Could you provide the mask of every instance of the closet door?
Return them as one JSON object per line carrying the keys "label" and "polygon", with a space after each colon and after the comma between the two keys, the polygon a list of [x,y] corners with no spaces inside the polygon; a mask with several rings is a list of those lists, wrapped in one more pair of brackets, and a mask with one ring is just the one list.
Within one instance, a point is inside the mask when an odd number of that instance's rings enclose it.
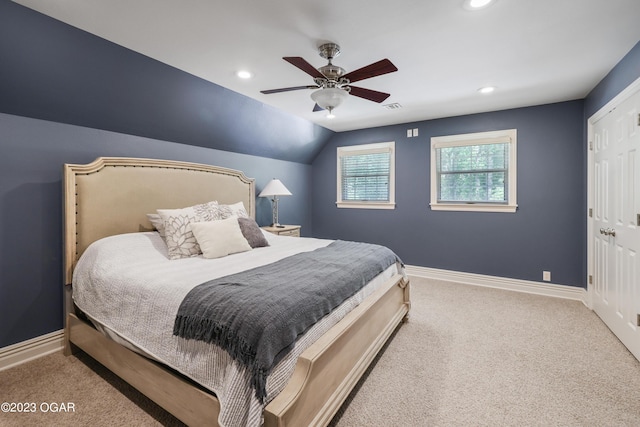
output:
{"label": "closet door", "polygon": [[623,100],[609,112],[593,124],[593,166],[592,171],[593,205],[592,239],[593,261],[593,305],[595,311],[628,349],[640,360],[640,89]]}

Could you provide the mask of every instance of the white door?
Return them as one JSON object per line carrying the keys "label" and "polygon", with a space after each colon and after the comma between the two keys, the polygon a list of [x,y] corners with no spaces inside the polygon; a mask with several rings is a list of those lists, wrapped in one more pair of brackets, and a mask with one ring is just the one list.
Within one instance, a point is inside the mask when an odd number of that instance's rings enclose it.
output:
{"label": "white door", "polygon": [[631,95],[622,100],[609,112],[594,123],[592,129],[593,165],[591,169],[593,212],[591,243],[593,280],[592,293],[594,310],[628,349],[640,360],[640,88]]}

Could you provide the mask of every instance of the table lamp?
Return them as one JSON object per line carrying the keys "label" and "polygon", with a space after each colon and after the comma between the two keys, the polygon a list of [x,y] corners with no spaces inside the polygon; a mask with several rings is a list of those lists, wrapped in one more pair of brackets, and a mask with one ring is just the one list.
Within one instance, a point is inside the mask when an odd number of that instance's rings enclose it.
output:
{"label": "table lamp", "polygon": [[284,226],[280,225],[278,221],[278,196],[292,195],[292,193],[284,186],[280,180],[274,178],[264,188],[259,195],[259,197],[272,197],[273,221],[272,227],[276,227],[283,228]]}

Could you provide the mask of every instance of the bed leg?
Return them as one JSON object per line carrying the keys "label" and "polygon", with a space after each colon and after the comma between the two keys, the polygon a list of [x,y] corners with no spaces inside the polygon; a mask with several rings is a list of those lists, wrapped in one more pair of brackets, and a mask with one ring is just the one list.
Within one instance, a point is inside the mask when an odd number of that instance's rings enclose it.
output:
{"label": "bed leg", "polygon": [[71,343],[70,328],[70,317],[71,313],[74,313],[74,307],[72,297],[72,285],[65,285],[64,290],[64,300],[65,306],[64,325],[65,323],[64,332],[64,343],[63,352],[64,356],[70,356],[80,351],[80,349]]}
{"label": "bed leg", "polygon": [[67,357],[70,356],[74,355],[80,352],[81,350],[76,346],[65,339],[65,341],[63,351],[63,355]]}
{"label": "bed leg", "polygon": [[63,352],[64,356],[70,356],[82,351],[70,341],[70,324],[69,315],[67,315],[64,332],[64,343]]}
{"label": "bed leg", "polygon": [[404,316],[401,321],[403,323],[409,323],[409,316],[411,307],[410,292],[410,281],[407,276],[401,281],[400,280],[399,285],[404,291],[404,296],[403,294],[404,303],[407,307],[407,312]]}

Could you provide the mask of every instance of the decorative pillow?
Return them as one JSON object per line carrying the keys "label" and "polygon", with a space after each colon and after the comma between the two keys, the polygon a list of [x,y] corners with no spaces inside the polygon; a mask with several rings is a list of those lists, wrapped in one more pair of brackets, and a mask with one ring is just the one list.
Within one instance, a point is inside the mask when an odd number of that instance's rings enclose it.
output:
{"label": "decorative pillow", "polygon": [[156,213],[157,214],[148,214],[146,215],[149,221],[162,238],[164,241],[165,237],[164,222],[161,216],[160,215]]}
{"label": "decorative pillow", "polygon": [[177,259],[199,255],[201,251],[197,241],[192,233],[190,224],[194,222],[201,222],[218,220],[222,219],[221,214],[216,201],[205,203],[181,209],[162,209],[156,210],[163,222],[165,243],[167,244],[169,259]]}
{"label": "decorative pillow", "polygon": [[230,217],[223,220],[204,222],[195,222],[191,223],[191,229],[202,251],[204,258],[219,258],[230,254],[247,251],[252,249],[242,233],[236,217]]}
{"label": "decorative pillow", "polygon": [[240,218],[250,218],[244,206],[243,202],[238,202],[230,205],[225,205],[219,204],[217,207],[222,220],[233,216]]}
{"label": "decorative pillow", "polygon": [[264,247],[269,246],[269,244],[261,230],[255,220],[251,218],[246,218],[238,217],[237,220],[241,231],[243,235],[248,242],[251,248]]}

